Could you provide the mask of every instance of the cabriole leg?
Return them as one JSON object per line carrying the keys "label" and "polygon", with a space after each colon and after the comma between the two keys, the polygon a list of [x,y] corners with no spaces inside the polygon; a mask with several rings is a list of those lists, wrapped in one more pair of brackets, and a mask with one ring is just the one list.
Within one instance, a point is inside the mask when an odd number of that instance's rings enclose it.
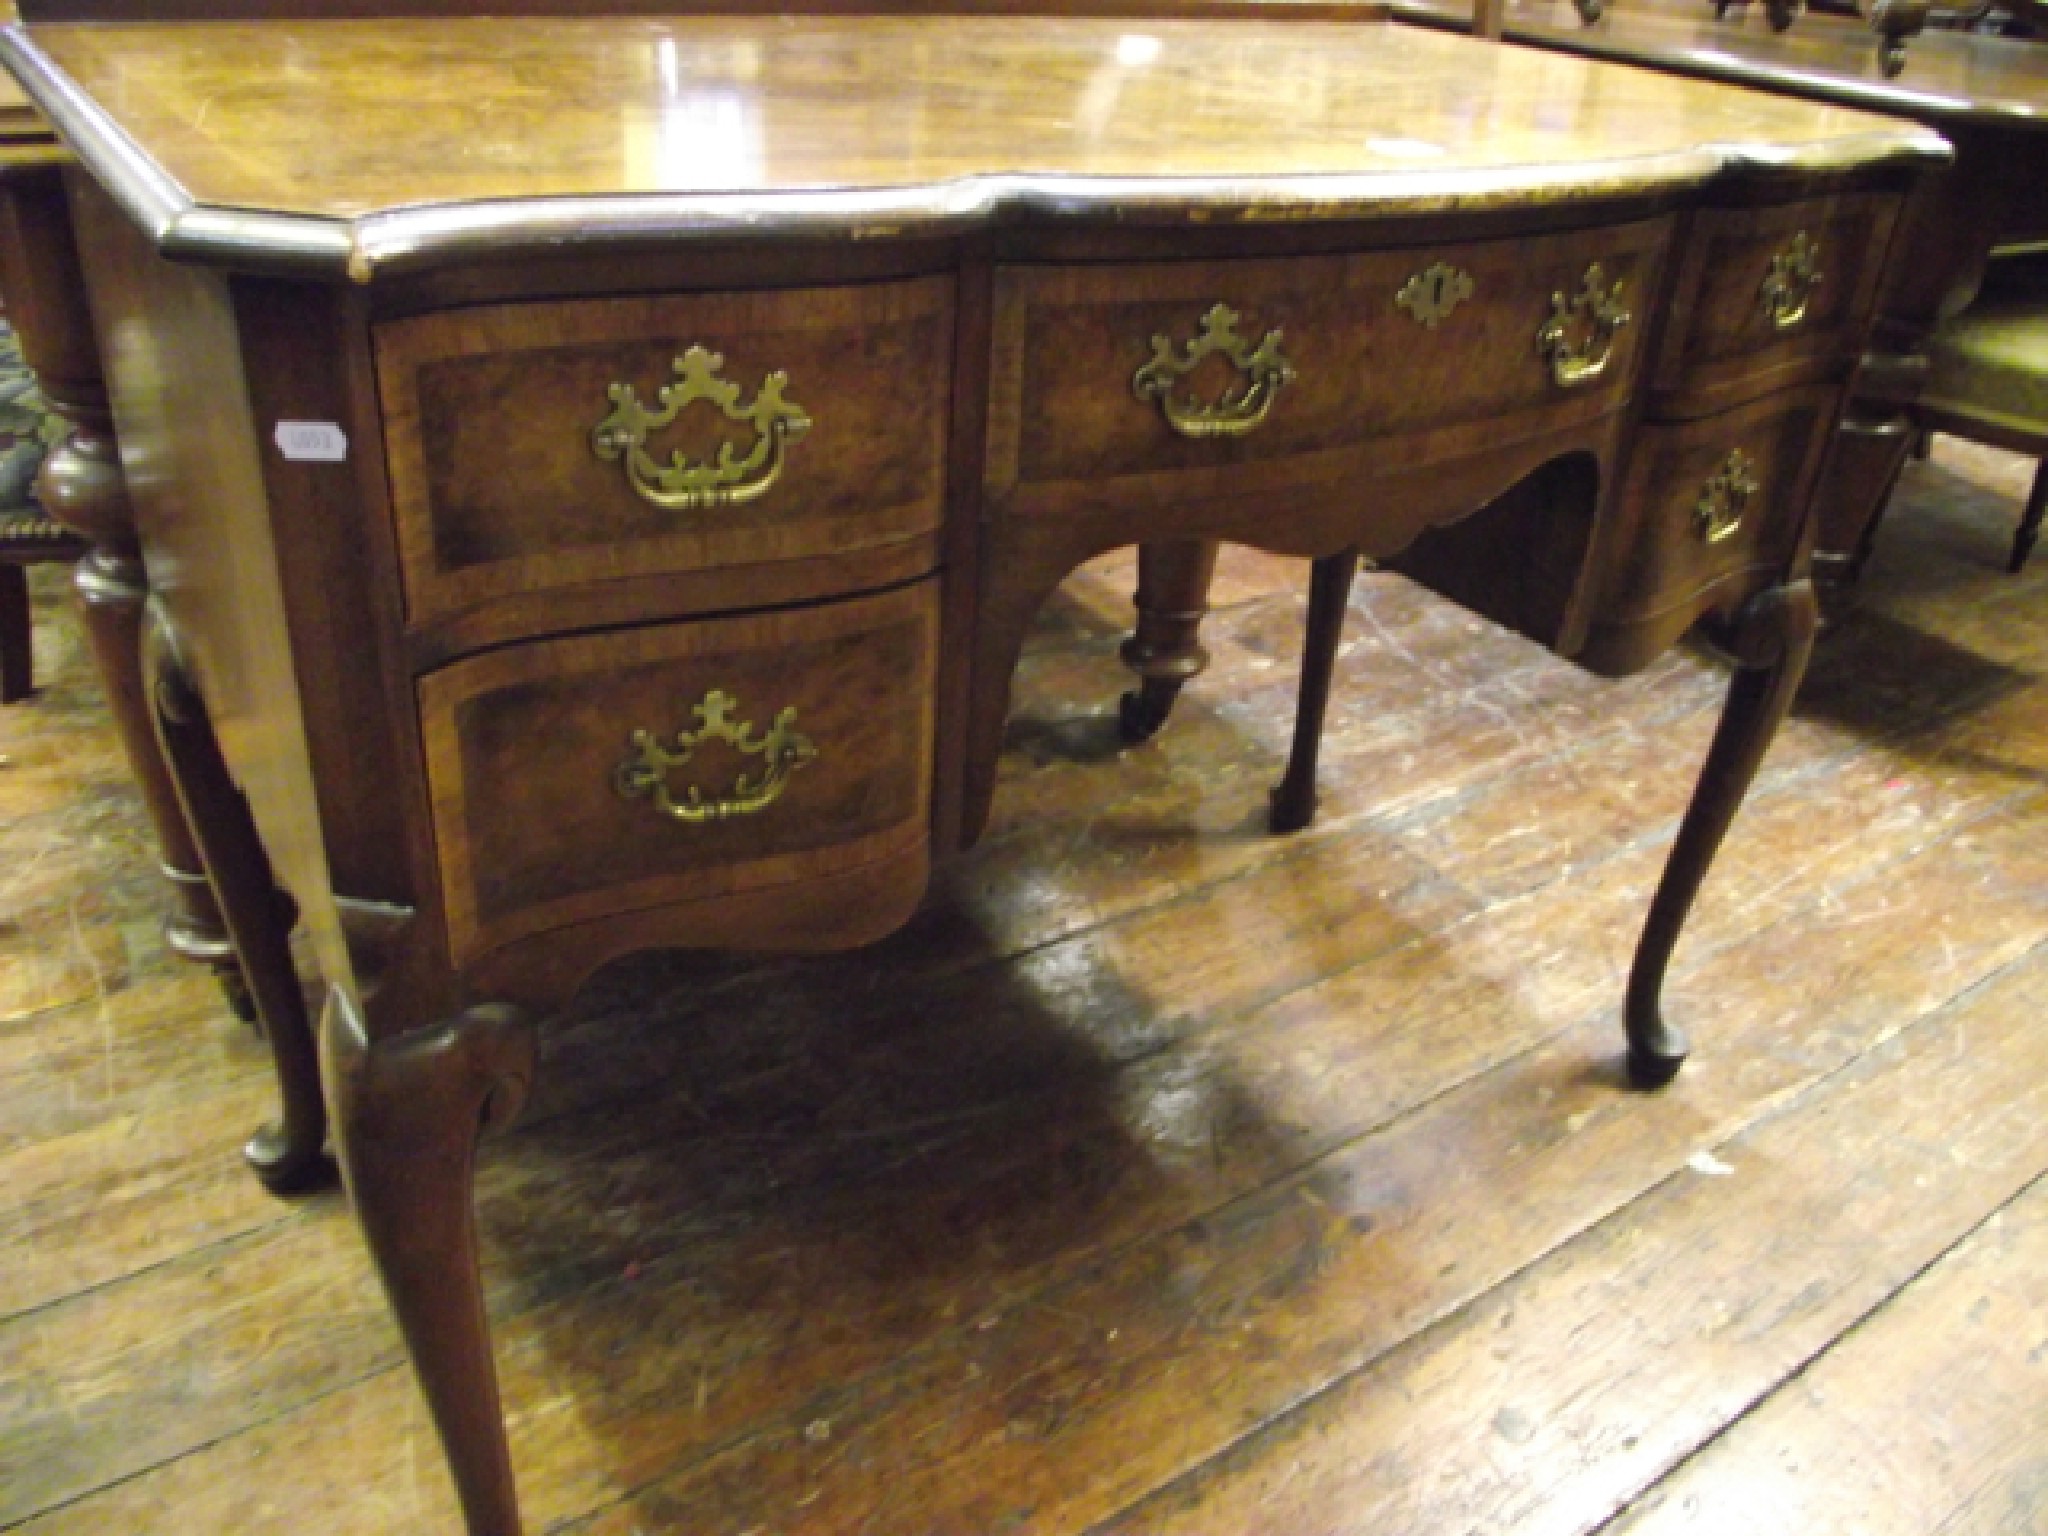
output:
{"label": "cabriole leg", "polygon": [[1219,548],[1214,540],[1177,540],[1148,543],[1140,546],[1138,584],[1134,599],[1137,612],[1136,630],[1121,648],[1122,659],[1141,679],[1139,687],[1121,696],[1120,723],[1126,741],[1146,741],[1163,726],[1184,683],[1206,668],[1209,656],[1198,640]]}
{"label": "cabriole leg", "polygon": [[1271,796],[1270,828],[1281,835],[1306,828],[1315,813],[1317,764],[1336,658],[1352,585],[1360,560],[1358,549],[1352,548],[1313,561],[1293,743],[1285,774]]}
{"label": "cabriole leg", "polygon": [[471,1536],[519,1536],[520,1522],[478,1269],[472,1188],[476,1146],[483,1131],[514,1119],[533,1080],[535,1033],[521,1010],[481,1004],[440,1025],[371,1042],[347,1004],[331,993],[322,1029],[341,1164],[352,1202],[437,1427]]}
{"label": "cabriole leg", "polygon": [[1684,1034],[1664,1021],[1660,999],[1668,964],[1687,915],[1720,844],[1799,685],[1813,646],[1818,610],[1811,584],[1804,581],[1762,592],[1745,604],[1717,639],[1738,663],[1717,729],[1648,914],[1630,975],[1625,1008],[1629,1072],[1639,1087],[1658,1087],[1671,1081],[1689,1049]]}
{"label": "cabriole leg", "polygon": [[282,1102],[279,1122],[260,1128],[247,1144],[244,1155],[265,1186],[282,1194],[322,1182],[328,1172],[322,1154],[326,1126],[317,1055],[289,939],[297,914],[290,897],[277,887],[251,813],[223,758],[202,699],[180,662],[174,637],[161,611],[152,606],[142,632],[141,665],[162,762],[167,766],[183,823],[191,829],[211,885],[211,901],[220,911],[273,1058]]}
{"label": "cabriole leg", "polygon": [[2038,465],[2021,521],[2016,532],[2007,569],[2016,575],[2022,571],[2039,537],[2044,518],[2048,513],[2048,457],[2044,457]]}

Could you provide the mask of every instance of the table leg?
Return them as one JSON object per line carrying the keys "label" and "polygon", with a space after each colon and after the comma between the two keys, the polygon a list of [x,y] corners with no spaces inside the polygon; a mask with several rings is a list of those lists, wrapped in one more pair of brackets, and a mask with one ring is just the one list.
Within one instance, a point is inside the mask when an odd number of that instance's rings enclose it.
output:
{"label": "table leg", "polygon": [[1272,832],[1284,834],[1304,829],[1312,819],[1316,806],[1317,763],[1336,657],[1351,588],[1360,560],[1359,550],[1352,548],[1313,561],[1308,612],[1292,749],[1283,779],[1272,795],[1269,824]]}
{"label": "table leg", "polygon": [[261,1128],[246,1145],[245,1157],[266,1186],[282,1194],[324,1181],[328,1169],[321,1154],[326,1131],[317,1055],[289,939],[297,914],[290,897],[277,887],[249,810],[224,761],[201,698],[179,661],[174,636],[159,610],[152,608],[145,628],[141,660],[158,739],[184,819],[198,837],[218,908],[222,912],[274,1061],[283,1107],[279,1123]]}
{"label": "table leg", "polygon": [[1140,547],[1138,584],[1134,599],[1137,612],[1137,628],[1121,649],[1122,660],[1141,677],[1139,688],[1122,695],[1119,721],[1127,741],[1146,741],[1163,726],[1184,683],[1207,667],[1208,654],[1197,640],[1218,555],[1218,543],[1212,540],[1177,540],[1146,543]]}
{"label": "table leg", "polygon": [[38,487],[47,515],[90,540],[92,547],[76,566],[74,578],[90,650],[123,749],[152,825],[175,902],[165,922],[165,939],[175,954],[214,967],[233,1010],[244,1019],[254,1017],[251,1004],[158,747],[140,669],[140,633],[147,586],[118,451],[59,168],[47,165],[12,169],[0,176],[0,282],[7,294],[8,314],[48,406],[71,430],[43,466]]}
{"label": "table leg", "polygon": [[481,1287],[473,1207],[473,1171],[479,1135],[516,1117],[535,1070],[535,1033],[523,1012],[507,1006],[482,1004],[436,1026],[372,1041],[339,992],[333,992],[325,1015],[323,1043],[343,1170],[355,1209],[437,1427],[471,1536],[519,1536],[520,1522]]}
{"label": "table leg", "polygon": [[1718,639],[1738,663],[1717,729],[1652,903],[1630,975],[1625,1008],[1629,1071],[1638,1086],[1657,1087],[1671,1081],[1689,1049],[1683,1032],[1665,1022],[1659,1001],[1668,963],[1688,913],[1721,842],[1798,687],[1812,649],[1819,614],[1813,588],[1804,580],[1760,593],[1741,608]]}
{"label": "table leg", "polygon": [[2044,518],[2048,516],[2048,456],[2038,463],[2021,521],[2016,531],[2008,563],[2008,573],[2017,574],[2022,571],[2039,537]]}

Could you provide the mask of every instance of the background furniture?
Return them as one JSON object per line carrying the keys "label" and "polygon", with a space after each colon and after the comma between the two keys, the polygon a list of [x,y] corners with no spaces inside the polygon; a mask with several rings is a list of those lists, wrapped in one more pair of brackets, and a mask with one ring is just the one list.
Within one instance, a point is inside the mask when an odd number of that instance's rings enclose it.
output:
{"label": "background furniture", "polygon": [[[1706,5],[1686,0],[1643,0],[1611,9],[1596,25],[1585,26],[1567,0],[1516,0],[1505,16],[1505,36],[1526,44],[1901,116],[1935,128],[1956,148],[1955,164],[1917,195],[1889,259],[1877,326],[1823,475],[1814,571],[1823,588],[1845,594],[1872,546],[1891,488],[1921,428],[1915,406],[1928,374],[1927,342],[1937,325],[1968,307],[1992,251],[2048,239],[2048,46],[1971,33],[1931,30],[1913,40],[1908,66],[1895,78],[1887,78],[1862,22],[1811,14],[1789,31],[1774,32],[1756,6],[1717,21]],[[1429,26],[1464,28],[1469,19],[1452,0],[1400,0],[1397,16]]]}
{"label": "background furniture", "polygon": [[[29,483],[43,459],[45,412],[10,326],[0,333],[0,703],[25,698],[33,689],[33,646],[25,567],[30,564],[78,559],[85,542],[42,516],[31,500]],[[0,162],[41,157],[55,149],[50,134],[10,80],[0,76]]]}
{"label": "background furniture", "polygon": [[[975,837],[991,798],[1012,669],[1030,616],[1077,563],[1121,543],[1184,551],[1224,537],[1300,555],[1389,555],[1531,483],[1534,514],[1470,546],[1469,597],[1601,672],[1639,668],[1702,618],[1723,622],[1742,662],[1706,770],[1653,905],[1628,998],[1630,1062],[1645,1082],[1668,1078],[1684,1051],[1656,996],[1684,914],[1801,673],[1815,622],[1805,571],[1811,486],[1870,318],[1898,205],[1943,147],[1917,128],[1403,29],[1302,24],[866,19],[604,20],[58,27],[6,36],[7,56],[83,161],[72,204],[153,584],[143,662],[160,741],[282,1070],[286,1107],[274,1167],[306,1167],[331,1113],[345,1174],[477,1533],[518,1529],[468,1211],[476,1134],[515,1112],[534,1071],[531,1023],[610,957],[650,945],[828,950],[880,937],[915,909],[933,861]],[[325,990],[320,1092],[288,934],[297,919]]]}
{"label": "background furniture", "polygon": [[1919,403],[1919,414],[1926,427],[2027,454],[2040,460],[2014,539],[2008,568],[2016,573],[2023,567],[2048,512],[2048,257],[2015,255],[1991,263],[1982,294],[1968,310],[1937,329],[1930,343],[1931,369],[1927,388]]}

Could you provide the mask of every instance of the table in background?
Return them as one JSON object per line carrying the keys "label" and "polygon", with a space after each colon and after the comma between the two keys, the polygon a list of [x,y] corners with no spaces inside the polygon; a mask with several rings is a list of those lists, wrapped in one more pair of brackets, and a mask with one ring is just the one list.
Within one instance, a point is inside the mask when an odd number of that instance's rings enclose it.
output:
{"label": "table in background", "polygon": [[[1717,20],[1707,0],[1615,0],[1595,24],[1584,24],[1568,0],[1510,0],[1504,34],[1515,42],[1898,115],[1936,128],[1956,149],[1955,165],[1919,195],[1889,262],[1879,322],[1821,492],[1816,577],[1843,585],[1854,581],[1919,426],[1911,410],[1926,377],[1925,340],[1937,322],[1967,307],[1993,248],[2048,241],[2048,44],[1934,28],[1910,39],[1902,74],[1885,76],[1872,32],[1857,20],[1807,13],[1782,34],[1769,28],[1761,3],[1742,7]],[[1469,26],[1470,8],[1450,0],[1395,0],[1397,16],[1437,27]]]}

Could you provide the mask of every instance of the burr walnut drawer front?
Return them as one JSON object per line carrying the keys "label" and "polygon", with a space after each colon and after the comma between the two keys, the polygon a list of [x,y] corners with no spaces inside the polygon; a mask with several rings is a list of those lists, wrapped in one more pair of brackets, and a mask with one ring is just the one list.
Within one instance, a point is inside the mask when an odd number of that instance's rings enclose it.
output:
{"label": "burr walnut drawer front", "polygon": [[1601,666],[1598,645],[1626,642],[1631,649],[1668,646],[1701,614],[1729,607],[1765,583],[1782,579],[1795,555],[1803,513],[1825,444],[1838,389],[1808,385],[1696,422],[1642,428],[1619,503],[1628,521],[1618,528],[1594,616],[1595,650],[1588,660]]}
{"label": "burr walnut drawer front", "polygon": [[1665,408],[1711,409],[1760,392],[1837,372],[1854,357],[1872,309],[1896,212],[1896,198],[1858,195],[1764,208],[1706,211],[1698,216],[1686,242],[1674,293],[1673,311],[1653,372],[1653,384]]}
{"label": "burr walnut drawer front", "polygon": [[940,521],[953,328],[950,278],[932,278],[861,286],[495,305],[432,313],[379,324],[374,343],[408,616],[416,624],[482,601],[631,576],[846,555],[931,534]]}
{"label": "burr walnut drawer front", "polygon": [[1612,410],[1629,389],[1671,224],[1657,220],[1542,237],[1443,247],[1221,262],[1004,268],[997,276],[987,483],[994,495],[1055,506],[1072,489],[1158,497],[1260,490],[1337,478],[1366,458],[1418,462],[1469,450],[1475,433],[1492,443],[1596,418]]}
{"label": "burr walnut drawer front", "polygon": [[[636,628],[514,645],[455,662],[418,680],[417,689],[450,947],[457,965],[506,942],[568,923],[844,873],[919,848],[928,838],[938,591],[937,578],[879,594],[799,609]],[[777,938],[801,948],[801,933]]]}

